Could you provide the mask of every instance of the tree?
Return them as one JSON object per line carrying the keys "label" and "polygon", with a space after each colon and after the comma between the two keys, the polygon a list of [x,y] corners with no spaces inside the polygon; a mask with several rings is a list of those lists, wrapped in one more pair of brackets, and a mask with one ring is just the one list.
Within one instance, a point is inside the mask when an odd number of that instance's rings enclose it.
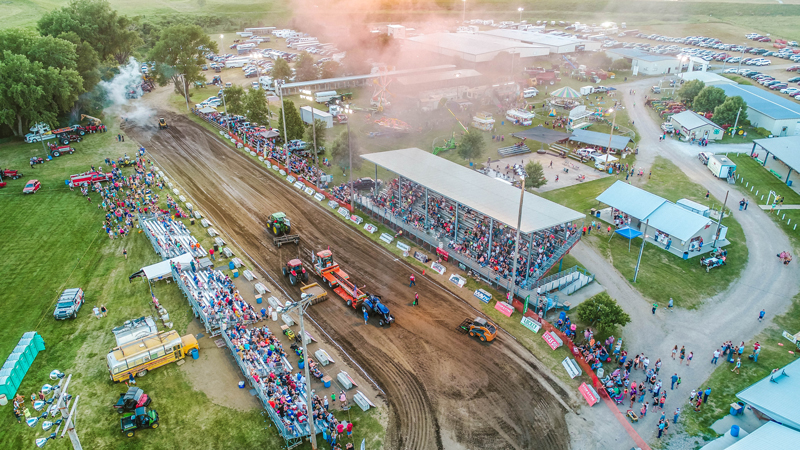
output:
{"label": "tree", "polygon": [[24,135],[29,126],[34,123],[43,122],[54,125],[58,114],[69,110],[83,91],[82,80],[78,72],[73,69],[46,67],[39,61],[31,61],[24,55],[14,54],[6,49],[0,58],[0,119],[0,123],[8,125],[17,136]]}
{"label": "tree", "polygon": [[119,65],[127,62],[133,51],[144,43],[135,28],[135,24],[126,16],[117,14],[106,0],[73,0],[69,5],[45,14],[37,23],[37,28],[42,35],[59,36],[63,33],[74,32],[80,40],[93,47],[101,61],[105,61],[111,56]]}
{"label": "tree", "polygon": [[[356,137],[344,130],[334,141],[331,147],[331,160],[344,171],[350,167],[350,161],[352,160],[352,167],[357,170],[361,167],[360,149]],[[352,158],[350,152],[352,149]]]}
{"label": "tree", "polygon": [[278,127],[284,142],[288,142],[289,140],[302,139],[305,129],[305,127],[297,109],[292,100],[283,100],[283,107],[279,112],[278,118],[282,121],[284,111],[285,109],[286,132],[288,135],[288,140],[283,134],[283,126]]}
{"label": "tree", "polygon": [[678,90],[677,94],[680,98],[689,103],[693,103],[698,94],[705,88],[704,82],[699,80],[692,80],[683,84],[683,86]]}
{"label": "tree", "polygon": [[725,91],[720,88],[711,86],[704,87],[693,101],[692,105],[692,110],[700,112],[713,112],[717,106],[721,105],[726,99]]}
{"label": "tree", "polygon": [[316,135],[317,148],[325,147],[326,136],[327,132],[327,123],[320,119],[314,118],[315,126],[314,128],[309,124],[306,125],[304,140],[309,143],[310,147],[313,149],[314,135]]}
{"label": "tree", "polygon": [[300,54],[295,65],[296,71],[296,81],[307,81],[314,80],[319,78],[319,69],[314,65],[315,63],[313,57],[308,52],[304,51],[300,53]]}
{"label": "tree", "polygon": [[480,157],[486,146],[483,136],[480,131],[469,129],[463,136],[461,141],[458,145],[457,150],[458,155],[467,160],[471,160]]}
{"label": "tree", "polygon": [[273,79],[286,81],[290,79],[292,75],[292,72],[287,61],[282,58],[276,59],[271,72]]}
{"label": "tree", "polygon": [[342,73],[342,66],[338,62],[331,60],[323,63],[321,73],[321,78],[326,79],[340,77]]}
{"label": "tree", "polygon": [[0,32],[0,48],[15,54],[24,55],[30,62],[40,62],[45,67],[53,67],[61,69],[76,69],[78,56],[76,52],[76,46],[70,42],[50,36],[42,36],[34,31],[25,29],[8,29]]}
{"label": "tree", "polygon": [[597,327],[598,331],[602,333],[610,333],[614,331],[617,326],[624,326],[631,321],[630,317],[606,292],[602,292],[578,305],[577,310],[578,317],[582,322],[586,322]]}
{"label": "tree", "polygon": [[[715,108],[712,120],[719,125],[727,124],[732,126],[736,122],[737,114],[739,115],[738,119],[739,119],[738,123],[741,124],[747,119],[747,105],[741,96],[733,96],[731,97],[727,97],[723,103]],[[741,107],[741,114],[739,112]]]}
{"label": "tree", "polygon": [[621,58],[612,62],[610,66],[610,70],[615,71],[627,71],[631,70],[632,66],[631,61],[623,58]]}
{"label": "tree", "polygon": [[99,57],[95,49],[85,41],[80,40],[79,36],[73,32],[59,34],[59,38],[70,42],[76,45],[77,61],[77,70],[83,79],[83,86],[85,91],[89,92],[100,82],[101,76],[99,68],[100,62]]}
{"label": "tree", "polygon": [[149,58],[157,63],[156,80],[162,87],[170,82],[174,84],[176,92],[189,99],[188,87],[195,82],[205,82],[205,77],[201,71],[201,66],[205,61],[204,55],[207,49],[213,52],[217,51],[216,42],[212,41],[202,28],[196,25],[173,25],[163,30],[157,43],[150,53]]}
{"label": "tree", "polygon": [[246,94],[244,98],[244,106],[248,120],[262,126],[267,126],[270,122],[271,112],[268,107],[266,99],[261,90],[250,89]]}
{"label": "tree", "polygon": [[245,96],[245,91],[241,86],[237,85],[234,85],[223,89],[224,102],[224,107],[230,115],[244,115],[246,111],[244,102]]}
{"label": "tree", "polygon": [[543,167],[541,163],[537,161],[531,161],[526,165],[525,170],[527,174],[525,180],[525,186],[528,187],[538,188],[546,184],[547,180],[544,175]]}

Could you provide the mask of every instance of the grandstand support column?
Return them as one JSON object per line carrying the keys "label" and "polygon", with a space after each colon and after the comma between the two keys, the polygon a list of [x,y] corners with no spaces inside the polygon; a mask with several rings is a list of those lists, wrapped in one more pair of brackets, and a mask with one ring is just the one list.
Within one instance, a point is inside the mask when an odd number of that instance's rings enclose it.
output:
{"label": "grandstand support column", "polygon": [[489,235],[487,253],[487,261],[488,263],[491,258],[492,247],[493,229],[493,219],[494,218],[490,217],[490,224]]}
{"label": "grandstand support column", "polygon": [[454,225],[454,235],[453,237],[454,241],[457,240],[458,234],[459,217],[460,203],[456,202],[455,227]]}
{"label": "grandstand support column", "polygon": [[402,207],[402,178],[398,173],[398,206],[397,211],[399,212]]}
{"label": "grandstand support column", "polygon": [[530,267],[532,256],[532,252],[534,240],[534,234],[536,233],[531,232],[530,236],[530,240],[529,251],[528,260],[526,270],[526,275],[525,279],[526,281],[526,289],[527,287],[527,281],[529,277],[530,273]]}
{"label": "grandstand support column", "polygon": [[428,189],[426,186],[425,191],[425,220],[424,225],[426,230],[428,229],[429,223],[429,216],[428,195]]}
{"label": "grandstand support column", "polygon": [[524,183],[525,181],[523,176],[520,183],[520,191],[521,189],[519,208],[517,226],[515,245],[511,286],[512,300],[516,286],[517,274],[517,269],[519,257],[519,249],[521,221],[523,209],[523,205],[525,189]]}
{"label": "grandstand support column", "polygon": [[379,165],[375,164],[375,181],[373,191],[373,200],[377,199],[378,191],[377,193],[378,185],[378,166]]}

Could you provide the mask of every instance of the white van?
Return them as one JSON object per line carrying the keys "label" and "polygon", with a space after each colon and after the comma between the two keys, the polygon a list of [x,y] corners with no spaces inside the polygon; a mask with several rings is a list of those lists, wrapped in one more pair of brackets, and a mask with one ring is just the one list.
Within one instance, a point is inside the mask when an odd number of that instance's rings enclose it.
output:
{"label": "white van", "polygon": [[537,89],[533,88],[528,88],[523,91],[523,97],[526,98],[530,98],[535,97],[539,93]]}

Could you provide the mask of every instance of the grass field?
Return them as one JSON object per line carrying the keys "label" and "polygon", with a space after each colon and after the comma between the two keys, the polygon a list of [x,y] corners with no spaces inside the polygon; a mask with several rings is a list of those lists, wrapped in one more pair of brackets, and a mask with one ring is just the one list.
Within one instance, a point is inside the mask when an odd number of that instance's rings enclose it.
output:
{"label": "grass field", "polygon": [[[118,415],[110,407],[125,386],[110,382],[105,363],[105,353],[115,345],[110,329],[130,319],[152,314],[148,285],[139,279],[130,284],[127,277],[144,266],[160,261],[144,235],[136,234],[112,241],[100,230],[104,215],[94,203],[89,204],[79,193],[69,191],[63,180],[71,174],[89,170],[89,166],[101,164],[105,157],[116,158],[124,153],[135,154],[134,142],[116,143],[116,131],[111,124],[110,133],[91,135],[75,146],[78,151],[30,169],[26,160],[31,156],[41,156],[42,150],[39,144],[7,144],[0,146],[0,166],[21,168],[26,176],[0,190],[0,249],[5,257],[0,262],[0,287],[5,299],[0,305],[0,316],[5,320],[0,332],[0,355],[8,355],[24,332],[35,330],[43,336],[46,348],[33,363],[18,392],[26,397],[51,380],[47,376],[54,368],[73,375],[69,392],[82,395],[79,405],[79,431],[84,448],[189,449],[280,449],[284,443],[268,425],[258,408],[234,409],[213,404],[206,394],[197,388],[182,369],[174,364],[159,368],[138,381],[140,385],[154,400],[153,406],[161,416],[161,427],[157,430],[145,431],[130,440],[120,435]],[[190,307],[175,285],[161,283],[154,288],[159,301],[169,312],[175,330],[184,335],[193,317]],[[34,439],[46,435],[41,429],[14,424],[14,416],[9,411],[0,418],[0,440],[5,448],[32,448]],[[75,320],[54,321],[52,312],[57,295],[67,287],[82,287],[86,293],[86,303]],[[379,446],[384,433],[373,410],[366,414],[351,409],[351,418],[372,444]],[[28,178],[38,178],[43,184],[42,190],[31,196],[22,196],[22,187]],[[91,313],[92,306],[104,304],[109,308],[109,316],[98,321]],[[48,448],[69,448],[67,440],[48,443]],[[198,232],[197,237],[208,247],[210,238]],[[122,256],[123,247],[129,254],[127,261]]]}
{"label": "grass field", "polygon": [[[752,200],[750,208],[754,207],[758,204],[766,204],[767,195],[771,190],[784,197],[786,205],[800,205],[800,195],[762,166],[747,154],[727,154],[729,158],[737,164],[737,172],[745,182],[745,186],[737,182],[736,186]],[[780,226],[789,238],[796,251],[800,248],[800,231],[795,229],[795,225],[800,221],[800,210],[782,210],[779,215],[770,213],[771,218]],[[753,191],[749,190],[748,185],[756,187]],[[791,179],[798,176],[793,173]],[[760,200],[763,194],[765,200]]]}
{"label": "grass field", "polygon": [[[717,420],[729,413],[731,403],[737,402],[735,394],[756,382],[768,376],[773,369],[779,368],[796,360],[800,353],[793,344],[782,336],[784,329],[793,335],[800,329],[800,295],[793,299],[790,309],[784,314],[774,319],[774,324],[748,342],[744,356],[752,353],[754,343],[758,342],[762,345],[758,363],[743,357],[739,375],[731,372],[732,364],[719,360],[718,367],[703,386],[712,388],[712,394],[699,413],[689,412],[680,415],[687,432],[693,435],[701,435],[707,438],[714,438],[717,434],[709,427]],[[791,349],[795,351],[795,355],[790,354]]]}
{"label": "grass field", "polygon": [[[700,305],[703,300],[725,290],[738,276],[749,257],[742,228],[733,218],[727,217],[722,222],[728,229],[728,239],[732,242],[727,248],[729,255],[728,264],[723,268],[708,273],[700,266],[697,258],[685,261],[653,245],[645,245],[640,271],[636,283],[632,283],[644,296],[660,304],[666,304],[671,296],[677,306],[692,309]],[[705,199],[705,189],[693,183],[673,163],[659,157],[652,169],[652,177],[645,186],[647,190],[673,202],[684,197],[719,210],[721,202],[715,199],[710,202]],[[582,238],[605,256],[626,279],[633,280],[641,239],[634,239],[628,251],[628,241],[618,235],[610,239],[605,232]],[[585,213],[590,208],[599,206],[595,197],[614,181],[613,177],[544,193],[543,197]]]}

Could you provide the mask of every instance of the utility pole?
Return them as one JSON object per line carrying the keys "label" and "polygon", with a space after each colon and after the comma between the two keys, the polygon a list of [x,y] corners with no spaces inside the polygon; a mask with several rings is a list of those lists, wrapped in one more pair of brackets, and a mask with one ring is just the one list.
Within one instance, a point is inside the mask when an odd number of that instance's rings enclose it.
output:
{"label": "utility pole", "polygon": [[285,113],[285,109],[283,101],[282,87],[284,80],[276,80],[279,89],[279,93],[281,101],[281,109],[283,121],[284,137],[284,149],[286,153],[286,165],[288,171],[289,163],[289,159],[288,138],[286,126]]}
{"label": "utility pole", "polygon": [[[611,131],[610,129],[609,143],[607,147],[607,153],[611,151],[611,146],[615,124],[616,116],[616,112],[613,108],[609,111],[613,114],[612,122]],[[608,162],[607,158],[605,162]]]}
{"label": "utility pole", "polygon": [[188,102],[188,85],[185,74],[182,74],[184,87],[184,94],[187,110],[188,111],[190,111],[189,103]]}
{"label": "utility pole", "polygon": [[649,219],[647,219],[645,226],[645,230],[643,235],[642,236],[642,245],[641,245],[634,276],[633,282],[636,282],[638,275],[640,264],[642,257],[643,251],[645,244],[647,236],[647,230],[649,223]]}
{"label": "utility pole", "polygon": [[229,134],[230,134],[230,117],[227,110],[226,99],[225,92],[225,88],[223,88],[222,91],[223,104],[224,104],[226,119],[226,123]]}
{"label": "utility pole", "polygon": [[314,151],[314,157],[316,173],[316,188],[319,189],[320,183],[320,174],[318,162],[318,151],[316,135],[315,126],[315,121],[314,108],[312,104],[311,109],[312,127],[312,131]]}
{"label": "utility pole", "polygon": [[735,123],[733,129],[732,136],[735,136],[737,132],[738,122],[742,108],[740,107],[737,113],[736,120],[735,118]]}
{"label": "utility pole", "polygon": [[716,245],[720,231],[721,227],[721,221],[724,214],[725,205],[726,205],[729,194],[729,191],[726,191],[726,196],[722,207],[720,213],[718,221],[718,226],[714,236],[714,241],[712,245],[712,248],[716,248]]}
{"label": "utility pole", "polygon": [[[286,313],[298,308],[300,331],[300,335],[302,342],[304,364],[306,401],[307,412],[307,416],[310,417],[309,410],[312,404],[312,392],[310,388],[309,359],[307,348],[307,341],[304,326],[304,317],[306,309],[316,297],[312,295],[302,298],[306,294],[302,294],[299,302],[294,303],[281,311],[281,313]],[[316,450],[317,448],[315,425],[313,420],[308,420],[312,450]]]}
{"label": "utility pole", "polygon": [[525,189],[525,176],[523,175],[520,179],[520,186],[521,190],[518,216],[516,238],[514,256],[512,276],[511,297],[513,304],[513,294],[516,284],[517,272],[517,268],[519,256],[519,249],[521,221]]}
{"label": "utility pole", "polygon": [[[348,145],[349,161],[349,180],[350,194],[350,198],[351,212],[354,205],[354,198],[353,179],[352,174],[353,170],[352,163],[352,150],[350,130],[349,120],[348,119],[347,128]],[[377,183],[377,178],[375,182]]]}

